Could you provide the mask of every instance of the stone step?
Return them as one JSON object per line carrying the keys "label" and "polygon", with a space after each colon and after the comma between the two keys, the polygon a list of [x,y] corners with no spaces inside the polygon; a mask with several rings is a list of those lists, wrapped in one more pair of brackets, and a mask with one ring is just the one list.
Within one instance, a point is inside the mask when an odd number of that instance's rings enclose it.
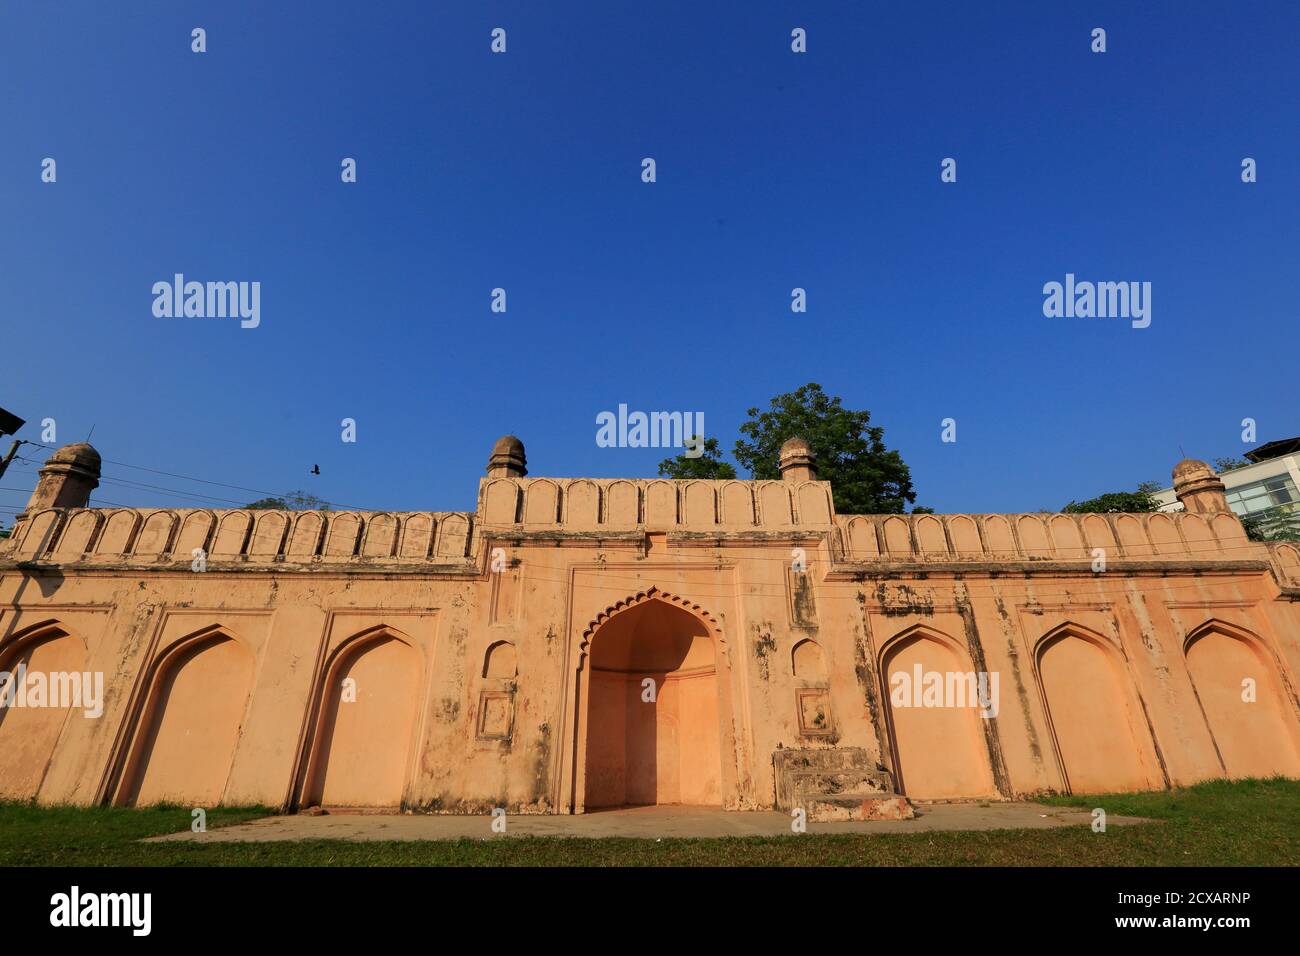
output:
{"label": "stone step", "polygon": [[833,796],[843,794],[855,794],[888,795],[893,793],[892,784],[887,775],[875,770],[850,769],[825,771],[795,771],[788,774],[788,784],[794,793],[821,794]]}
{"label": "stone step", "polygon": [[820,822],[886,820],[911,820],[915,815],[913,808],[906,798],[898,794],[859,793],[830,795],[816,794],[804,794],[802,803],[809,821]]}

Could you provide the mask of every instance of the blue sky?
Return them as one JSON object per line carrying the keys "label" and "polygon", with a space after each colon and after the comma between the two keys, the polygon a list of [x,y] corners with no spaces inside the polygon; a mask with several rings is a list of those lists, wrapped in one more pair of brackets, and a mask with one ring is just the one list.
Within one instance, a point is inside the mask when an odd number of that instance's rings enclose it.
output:
{"label": "blue sky", "polygon": [[[532,475],[652,476],[663,450],[597,448],[595,415],[617,409],[703,411],[708,432],[729,449],[748,408],[811,380],[871,415],[911,467],[919,502],[942,511],[1027,511],[1167,477],[1178,458],[1241,454],[1240,420],[1255,417],[1261,442],[1300,433],[1296,383],[1300,185],[1300,34],[1293,4],[1129,3],[660,3],[0,3],[0,306],[6,350],[0,404],[32,422],[56,418],[59,444],[92,436],[104,458],[261,490],[304,489],[334,502],[375,509],[470,509],[493,439],[511,431],[526,441]],[[1152,282],[1152,323],[1043,317],[1041,286],[1070,272],[1082,279]],[[191,279],[261,281],[261,322],[153,317],[151,286],[179,271]],[[200,505],[201,501],[105,482],[98,498],[128,504]],[[104,474],[234,500],[253,496],[106,465]],[[29,489],[35,471],[20,464],[0,485]],[[358,159],[358,183],[340,182],[341,158]],[[493,27],[507,29],[507,54],[488,51]],[[489,312],[492,288],[507,289],[508,313]],[[792,28],[807,29],[809,53],[790,52]],[[958,182],[939,182],[942,158],[957,158]],[[808,313],[789,311],[794,286],[808,290]],[[1107,53],[1090,53],[1090,30],[1107,29]],[[40,182],[42,158],[57,159],[58,183]],[[207,29],[208,53],[190,52],[193,27]],[[640,160],[655,157],[659,181],[642,184]],[[1259,182],[1242,184],[1239,164],[1257,159]],[[957,419],[958,442],[939,441],[943,418]],[[357,443],[340,441],[341,418],[357,420]],[[3,492],[0,509],[21,506],[25,492]]]}

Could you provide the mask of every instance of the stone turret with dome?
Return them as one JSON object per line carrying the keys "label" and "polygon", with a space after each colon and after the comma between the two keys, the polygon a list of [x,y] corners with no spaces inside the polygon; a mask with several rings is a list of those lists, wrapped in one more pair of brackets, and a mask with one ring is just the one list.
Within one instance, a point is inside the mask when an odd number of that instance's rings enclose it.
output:
{"label": "stone turret with dome", "polygon": [[514,435],[506,435],[497,440],[493,448],[487,467],[487,477],[512,477],[521,478],[527,475],[525,450],[522,441]]}
{"label": "stone turret with dome", "polygon": [[815,461],[816,457],[809,443],[801,437],[792,437],[784,442],[779,453],[779,468],[784,479],[788,481],[807,481],[816,480]]}
{"label": "stone turret with dome", "polygon": [[38,483],[27,505],[25,513],[29,514],[44,508],[54,507],[69,508],[83,508],[88,506],[91,492],[98,486],[101,473],[102,459],[97,450],[87,443],[81,442],[63,446],[55,451],[40,470]]}
{"label": "stone turret with dome", "polygon": [[1225,486],[1212,467],[1204,461],[1188,458],[1176,464],[1172,473],[1175,494],[1188,513],[1215,513],[1228,511]]}

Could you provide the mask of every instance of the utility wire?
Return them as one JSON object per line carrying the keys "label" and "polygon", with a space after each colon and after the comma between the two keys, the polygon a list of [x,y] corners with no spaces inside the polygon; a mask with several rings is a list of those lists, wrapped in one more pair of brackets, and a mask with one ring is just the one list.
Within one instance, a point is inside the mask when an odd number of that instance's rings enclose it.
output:
{"label": "utility wire", "polygon": [[[265,497],[279,498],[287,493],[282,491],[276,492],[175,473],[108,459],[100,459],[105,463],[187,481],[200,483],[247,492]],[[186,493],[175,489],[167,489],[159,486],[136,483],[147,489],[169,492],[173,494],[196,499],[205,499],[237,504],[243,508],[247,503],[225,498]],[[318,498],[324,504],[340,510],[378,511],[386,509],[367,508]],[[55,451],[55,447],[27,440],[27,444]],[[19,460],[36,465],[42,464],[39,460],[18,456],[14,456]],[[101,480],[124,483],[131,479],[112,478],[101,476]]]}

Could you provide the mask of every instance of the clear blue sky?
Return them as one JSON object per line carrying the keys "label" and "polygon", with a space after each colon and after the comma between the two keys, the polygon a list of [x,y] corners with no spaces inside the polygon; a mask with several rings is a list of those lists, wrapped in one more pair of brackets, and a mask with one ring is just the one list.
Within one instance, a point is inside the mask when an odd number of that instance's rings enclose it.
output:
{"label": "clear blue sky", "polygon": [[[1241,454],[1240,419],[1257,418],[1261,441],[1300,433],[1297,385],[1300,224],[1300,23],[1294,3],[813,3],[587,2],[363,3],[23,2],[0,3],[0,293],[5,355],[0,404],[33,423],[54,416],[60,444],[92,436],[105,458],[260,489],[305,489],[331,501],[378,509],[470,509],[493,439],[511,431],[526,441],[532,475],[651,476],[664,451],[597,448],[595,415],[615,408],[704,411],[707,431],[729,449],[747,408],[813,379],[871,415],[912,468],[919,503],[944,511],[1027,511],[1167,477],[1177,458]],[[261,281],[261,327],[245,331],[233,320],[154,318],[151,286],[179,271],[191,279]],[[1043,317],[1041,286],[1070,272],[1083,279],[1151,281],[1153,324]],[[201,503],[105,482],[99,498],[128,504]],[[252,497],[109,466],[104,474],[235,499]],[[30,488],[35,472],[18,467],[0,485]],[[808,289],[808,314],[790,313],[790,289]],[[342,157],[358,159],[359,183],[340,183]],[[490,289],[507,289],[508,313],[489,312]],[[1258,159],[1259,183],[1239,181],[1244,156]],[[491,55],[489,32],[505,27],[509,52]],[[807,29],[809,53],[790,52],[791,28]],[[940,183],[939,162],[957,158],[958,183]],[[207,28],[208,53],[190,52],[192,27]],[[1108,53],[1089,52],[1094,26],[1108,30]],[[958,420],[958,443],[940,443],[942,418]],[[340,442],[341,418],[357,419],[358,443]],[[658,183],[639,181],[644,156],[658,160]],[[58,183],[40,182],[42,158],[57,159]],[[20,506],[25,493],[2,493],[0,507]]]}

